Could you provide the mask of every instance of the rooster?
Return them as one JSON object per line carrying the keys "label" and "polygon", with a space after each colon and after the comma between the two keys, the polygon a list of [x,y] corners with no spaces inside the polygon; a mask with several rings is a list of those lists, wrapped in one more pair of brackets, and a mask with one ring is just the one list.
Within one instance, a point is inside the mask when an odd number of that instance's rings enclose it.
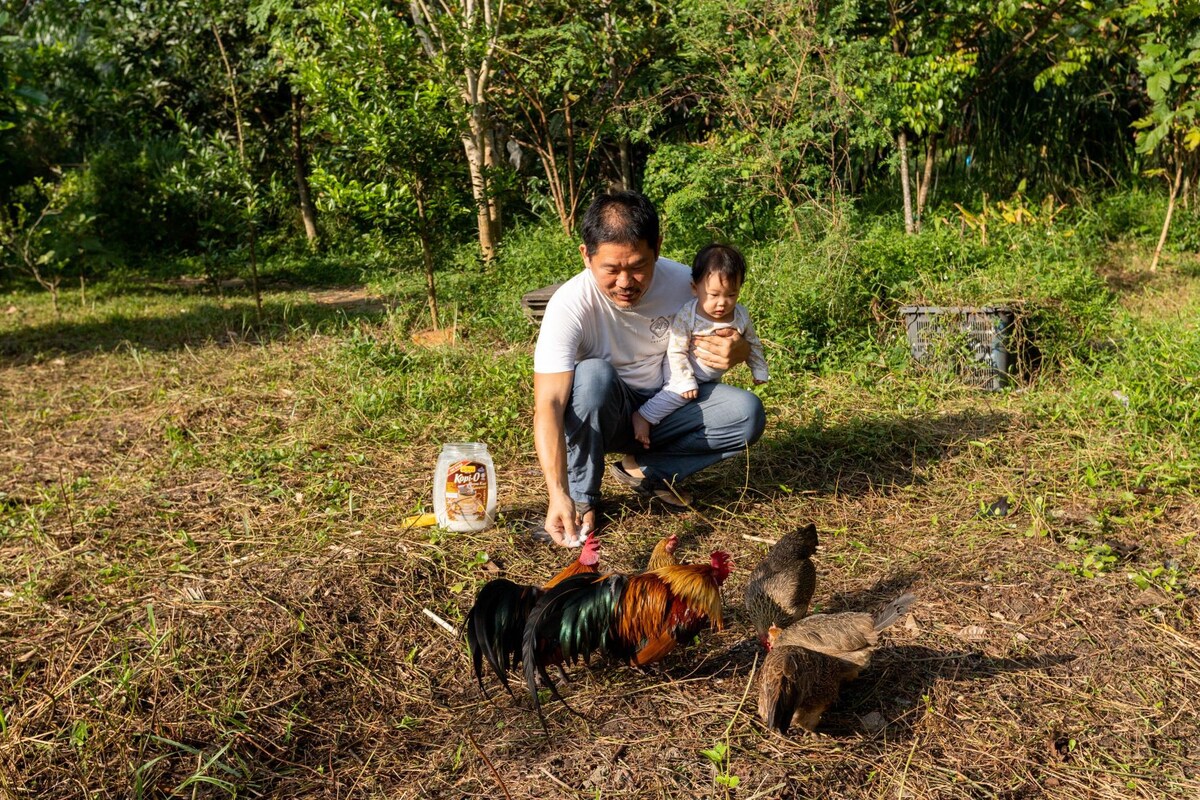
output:
{"label": "rooster", "polygon": [[855,612],[814,615],[795,623],[784,630],[772,625],[768,631],[768,653],[761,671],[758,711],[768,727],[785,735],[793,722],[812,732],[825,710],[837,700],[842,684],[855,679],[868,666],[880,633],[903,616],[916,598],[913,594],[905,594],[891,602],[875,615]]}
{"label": "rooster", "polygon": [[646,569],[647,573],[664,567],[676,565],[679,563],[675,555],[679,542],[679,537],[675,534],[671,534],[658,542],[651,553]]}
{"label": "rooster", "polygon": [[523,640],[524,674],[533,702],[545,727],[537,690],[538,674],[553,696],[562,700],[545,669],[550,665],[586,661],[596,651],[639,668],[665,658],[680,642],[686,643],[707,626],[723,629],[720,588],[734,567],[727,552],[714,550],[707,564],[672,565],[637,575],[608,574],[597,577],[581,575],[570,578],[543,594],[530,613]]}
{"label": "rooster", "polygon": [[486,660],[506,691],[513,695],[506,673],[520,664],[522,634],[529,614],[537,601],[545,592],[571,577],[579,575],[593,575],[598,572],[599,552],[599,541],[594,534],[589,534],[577,559],[563,569],[542,587],[518,584],[503,578],[494,579],[480,588],[473,606],[467,615],[465,627],[475,675],[483,695],[488,696],[483,679],[483,661]]}
{"label": "rooster", "polygon": [[806,615],[815,589],[816,571],[810,559],[817,549],[818,537],[815,525],[810,525],[785,535],[769,550],[766,556],[751,573],[745,593],[745,606],[761,643],[765,645],[768,629],[773,625],[784,629]]}

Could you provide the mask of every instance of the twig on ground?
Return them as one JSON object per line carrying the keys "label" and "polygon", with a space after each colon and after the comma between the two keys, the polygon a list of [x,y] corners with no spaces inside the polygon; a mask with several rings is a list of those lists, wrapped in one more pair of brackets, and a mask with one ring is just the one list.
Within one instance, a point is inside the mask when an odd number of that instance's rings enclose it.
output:
{"label": "twig on ground", "polygon": [[473,745],[491,771],[504,794],[508,800],[513,800],[503,780],[490,759],[481,748],[470,731],[467,731],[467,736],[472,745]]}
{"label": "twig on ground", "polygon": [[422,610],[425,615],[438,625],[447,631],[453,636],[457,635],[456,629],[448,622],[427,608],[423,608]]}

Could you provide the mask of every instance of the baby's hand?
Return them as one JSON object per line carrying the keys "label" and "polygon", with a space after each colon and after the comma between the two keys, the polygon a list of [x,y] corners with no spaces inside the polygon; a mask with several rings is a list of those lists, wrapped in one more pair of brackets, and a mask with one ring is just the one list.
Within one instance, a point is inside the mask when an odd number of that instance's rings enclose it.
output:
{"label": "baby's hand", "polygon": [[753,381],[754,385],[762,385],[764,384],[768,382],[765,380],[754,379]]}
{"label": "baby's hand", "polygon": [[695,400],[698,396],[698,389],[692,389],[682,392],[681,392],[680,396],[687,400]]}
{"label": "baby's hand", "polygon": [[641,443],[646,448],[650,448],[650,424],[639,412],[635,411],[632,415],[632,423],[634,436],[635,440]]}

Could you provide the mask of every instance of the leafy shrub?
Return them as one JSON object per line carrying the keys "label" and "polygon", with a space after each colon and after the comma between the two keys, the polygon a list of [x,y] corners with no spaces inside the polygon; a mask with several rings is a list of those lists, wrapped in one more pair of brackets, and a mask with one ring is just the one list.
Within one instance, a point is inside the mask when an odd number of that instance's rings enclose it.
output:
{"label": "leafy shrub", "polygon": [[661,214],[665,246],[681,260],[686,261],[703,246],[715,240],[733,243],[760,240],[775,231],[774,206],[760,194],[739,190],[734,159],[713,142],[709,145],[669,144],[658,147],[648,159],[644,181],[644,192],[655,203]]}
{"label": "leafy shrub", "polygon": [[772,345],[767,357],[773,366],[791,369],[815,366],[831,349],[843,344],[872,338],[872,319],[868,311],[873,293],[872,276],[860,270],[852,257],[853,242],[844,234],[834,233],[820,241],[809,244],[790,240],[765,245],[749,250],[747,254],[749,273],[741,299],[748,307],[760,335]]}
{"label": "leafy shrub", "polygon": [[93,148],[88,157],[89,200],[97,217],[97,234],[108,248],[127,257],[142,258],[154,253],[169,254],[189,252],[197,246],[196,208],[190,197],[175,190],[170,168],[185,157],[184,149],[176,142],[165,139],[148,138],[142,141],[118,140],[105,141]]}
{"label": "leafy shrub", "polygon": [[579,241],[566,236],[557,224],[522,225],[509,231],[491,265],[483,266],[476,243],[461,245],[449,254],[448,265],[438,276],[442,304],[448,308],[456,303],[461,320],[476,328],[494,331],[511,341],[527,341],[537,332],[521,311],[520,300],[525,293],[550,284],[563,282],[580,271],[582,264],[578,249]]}
{"label": "leafy shrub", "polygon": [[1061,364],[1068,355],[1102,334],[1111,323],[1112,297],[1097,269],[1099,251],[1084,237],[1077,237],[1073,227],[1058,225],[995,224],[990,230],[986,246],[981,236],[942,224],[913,237],[880,227],[870,231],[858,249],[865,270],[878,277],[877,295],[892,307],[902,304],[954,306],[1008,305],[1018,311],[1018,335],[1037,350],[1029,350],[1045,365]]}
{"label": "leafy shrub", "polygon": [[1088,229],[1096,233],[1101,240],[1114,241],[1129,239],[1148,239],[1158,235],[1166,208],[1165,198],[1160,193],[1148,193],[1138,190],[1128,190],[1105,195],[1095,205],[1093,218],[1089,220]]}

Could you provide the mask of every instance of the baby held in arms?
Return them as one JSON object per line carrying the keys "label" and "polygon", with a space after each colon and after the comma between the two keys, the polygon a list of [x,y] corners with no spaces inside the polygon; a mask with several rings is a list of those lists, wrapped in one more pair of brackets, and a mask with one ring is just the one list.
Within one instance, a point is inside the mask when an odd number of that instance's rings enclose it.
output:
{"label": "baby held in arms", "polygon": [[700,250],[692,263],[692,290],[695,297],[678,310],[671,326],[668,348],[664,358],[664,387],[632,414],[634,438],[646,447],[650,447],[650,426],[658,424],[669,415],[697,397],[699,382],[720,382],[725,371],[707,368],[693,356],[693,336],[714,334],[725,328],[735,329],[749,342],[751,349],[748,362],[756,386],[769,380],[762,346],[745,307],[737,302],[746,274],[746,263],[740,252],[730,245],[712,244]]}

